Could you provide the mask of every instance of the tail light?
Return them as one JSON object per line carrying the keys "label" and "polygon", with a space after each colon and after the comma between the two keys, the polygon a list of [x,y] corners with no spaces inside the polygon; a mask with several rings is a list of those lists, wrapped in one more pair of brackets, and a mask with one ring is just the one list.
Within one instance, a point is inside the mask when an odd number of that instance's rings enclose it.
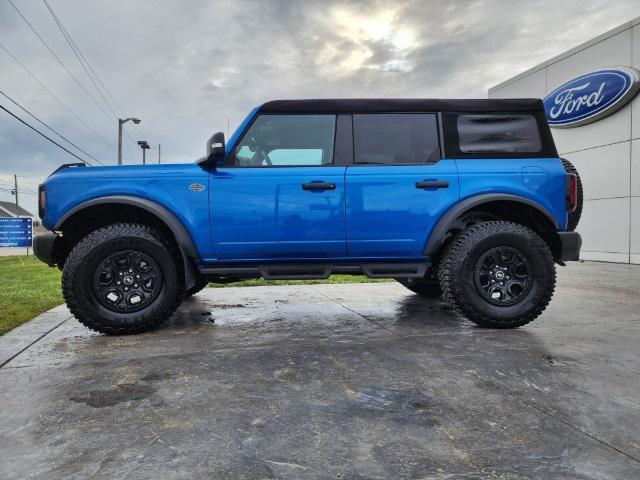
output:
{"label": "tail light", "polygon": [[40,219],[43,219],[45,214],[46,202],[46,194],[44,186],[44,184],[40,184],[38,188],[38,211]]}
{"label": "tail light", "polygon": [[568,212],[572,212],[576,210],[577,204],[577,175],[572,173],[566,173],[566,207]]}

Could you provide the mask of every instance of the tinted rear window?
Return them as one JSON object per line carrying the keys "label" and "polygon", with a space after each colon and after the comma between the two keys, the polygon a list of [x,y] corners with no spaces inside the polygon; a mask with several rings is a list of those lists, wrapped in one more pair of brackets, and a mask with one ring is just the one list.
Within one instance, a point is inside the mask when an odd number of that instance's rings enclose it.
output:
{"label": "tinted rear window", "polygon": [[460,114],[457,118],[457,126],[460,152],[467,153],[538,153],[542,151],[542,144],[536,119],[533,115],[525,114]]}
{"label": "tinted rear window", "polygon": [[354,142],[354,156],[356,164],[418,164],[436,162],[440,157],[440,152],[436,114],[417,114],[407,113],[405,114],[357,114],[353,116]]}

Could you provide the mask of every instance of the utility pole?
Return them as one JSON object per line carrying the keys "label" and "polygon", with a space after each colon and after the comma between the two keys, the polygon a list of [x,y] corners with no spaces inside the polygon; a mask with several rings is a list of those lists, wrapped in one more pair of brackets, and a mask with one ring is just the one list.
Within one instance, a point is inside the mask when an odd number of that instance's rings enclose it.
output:
{"label": "utility pole", "polygon": [[161,146],[162,145],[158,144],[158,164],[162,163],[161,162]]}
{"label": "utility pole", "polygon": [[[15,217],[18,218],[19,216],[19,206],[18,189],[18,185],[17,176],[18,175],[14,174],[14,189],[11,193],[15,195]],[[27,258],[29,255],[29,248],[27,245],[26,250]]]}
{"label": "utility pole", "polygon": [[122,142],[123,124],[129,121],[133,121],[134,124],[138,124],[142,121],[139,119],[130,117],[125,119],[118,119],[118,165],[122,165]]}
{"label": "utility pole", "polygon": [[16,210],[15,214],[15,218],[19,216],[19,205],[18,192],[18,188],[17,175],[14,174],[14,183],[15,203]]}
{"label": "utility pole", "polygon": [[230,121],[228,117],[227,118],[227,139],[229,138],[230,132]]}

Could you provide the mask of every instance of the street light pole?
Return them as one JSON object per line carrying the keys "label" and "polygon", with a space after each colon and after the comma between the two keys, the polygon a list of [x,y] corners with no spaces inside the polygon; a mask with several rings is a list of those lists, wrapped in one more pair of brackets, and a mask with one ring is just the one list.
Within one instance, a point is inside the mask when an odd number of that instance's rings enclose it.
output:
{"label": "street light pole", "polygon": [[158,164],[162,163],[161,162],[161,146],[162,145],[158,144]]}
{"label": "street light pole", "polygon": [[118,119],[118,165],[122,165],[122,142],[123,124],[131,120],[134,124],[138,124],[142,121],[139,119],[130,117],[125,119]]}
{"label": "street light pole", "polygon": [[137,143],[140,147],[142,149],[143,155],[143,165],[147,164],[146,163],[146,150],[151,148],[150,147],[149,144],[145,141],[138,141]]}
{"label": "street light pole", "polygon": [[123,123],[124,123],[122,119],[118,119],[118,156],[117,161],[118,159],[118,165],[122,165],[122,127]]}

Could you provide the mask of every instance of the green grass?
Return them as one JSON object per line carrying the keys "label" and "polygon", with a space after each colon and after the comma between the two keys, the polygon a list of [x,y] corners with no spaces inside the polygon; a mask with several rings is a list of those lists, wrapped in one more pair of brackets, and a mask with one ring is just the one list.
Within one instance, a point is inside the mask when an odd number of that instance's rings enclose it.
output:
{"label": "green grass", "polygon": [[[13,256],[9,257],[0,257],[0,336],[49,309],[63,302],[60,290],[60,271],[56,268],[50,268],[32,256]],[[344,275],[334,275],[325,280],[295,281],[282,280],[274,281],[266,281],[261,279],[240,281],[228,284],[209,284],[210,288],[273,285],[295,285],[299,284],[384,282],[392,280],[384,279],[370,279],[364,276]]]}
{"label": "green grass", "polygon": [[60,271],[54,268],[50,268],[32,256],[11,256],[7,257],[0,257],[0,336],[41,313],[63,302],[60,290]]}

